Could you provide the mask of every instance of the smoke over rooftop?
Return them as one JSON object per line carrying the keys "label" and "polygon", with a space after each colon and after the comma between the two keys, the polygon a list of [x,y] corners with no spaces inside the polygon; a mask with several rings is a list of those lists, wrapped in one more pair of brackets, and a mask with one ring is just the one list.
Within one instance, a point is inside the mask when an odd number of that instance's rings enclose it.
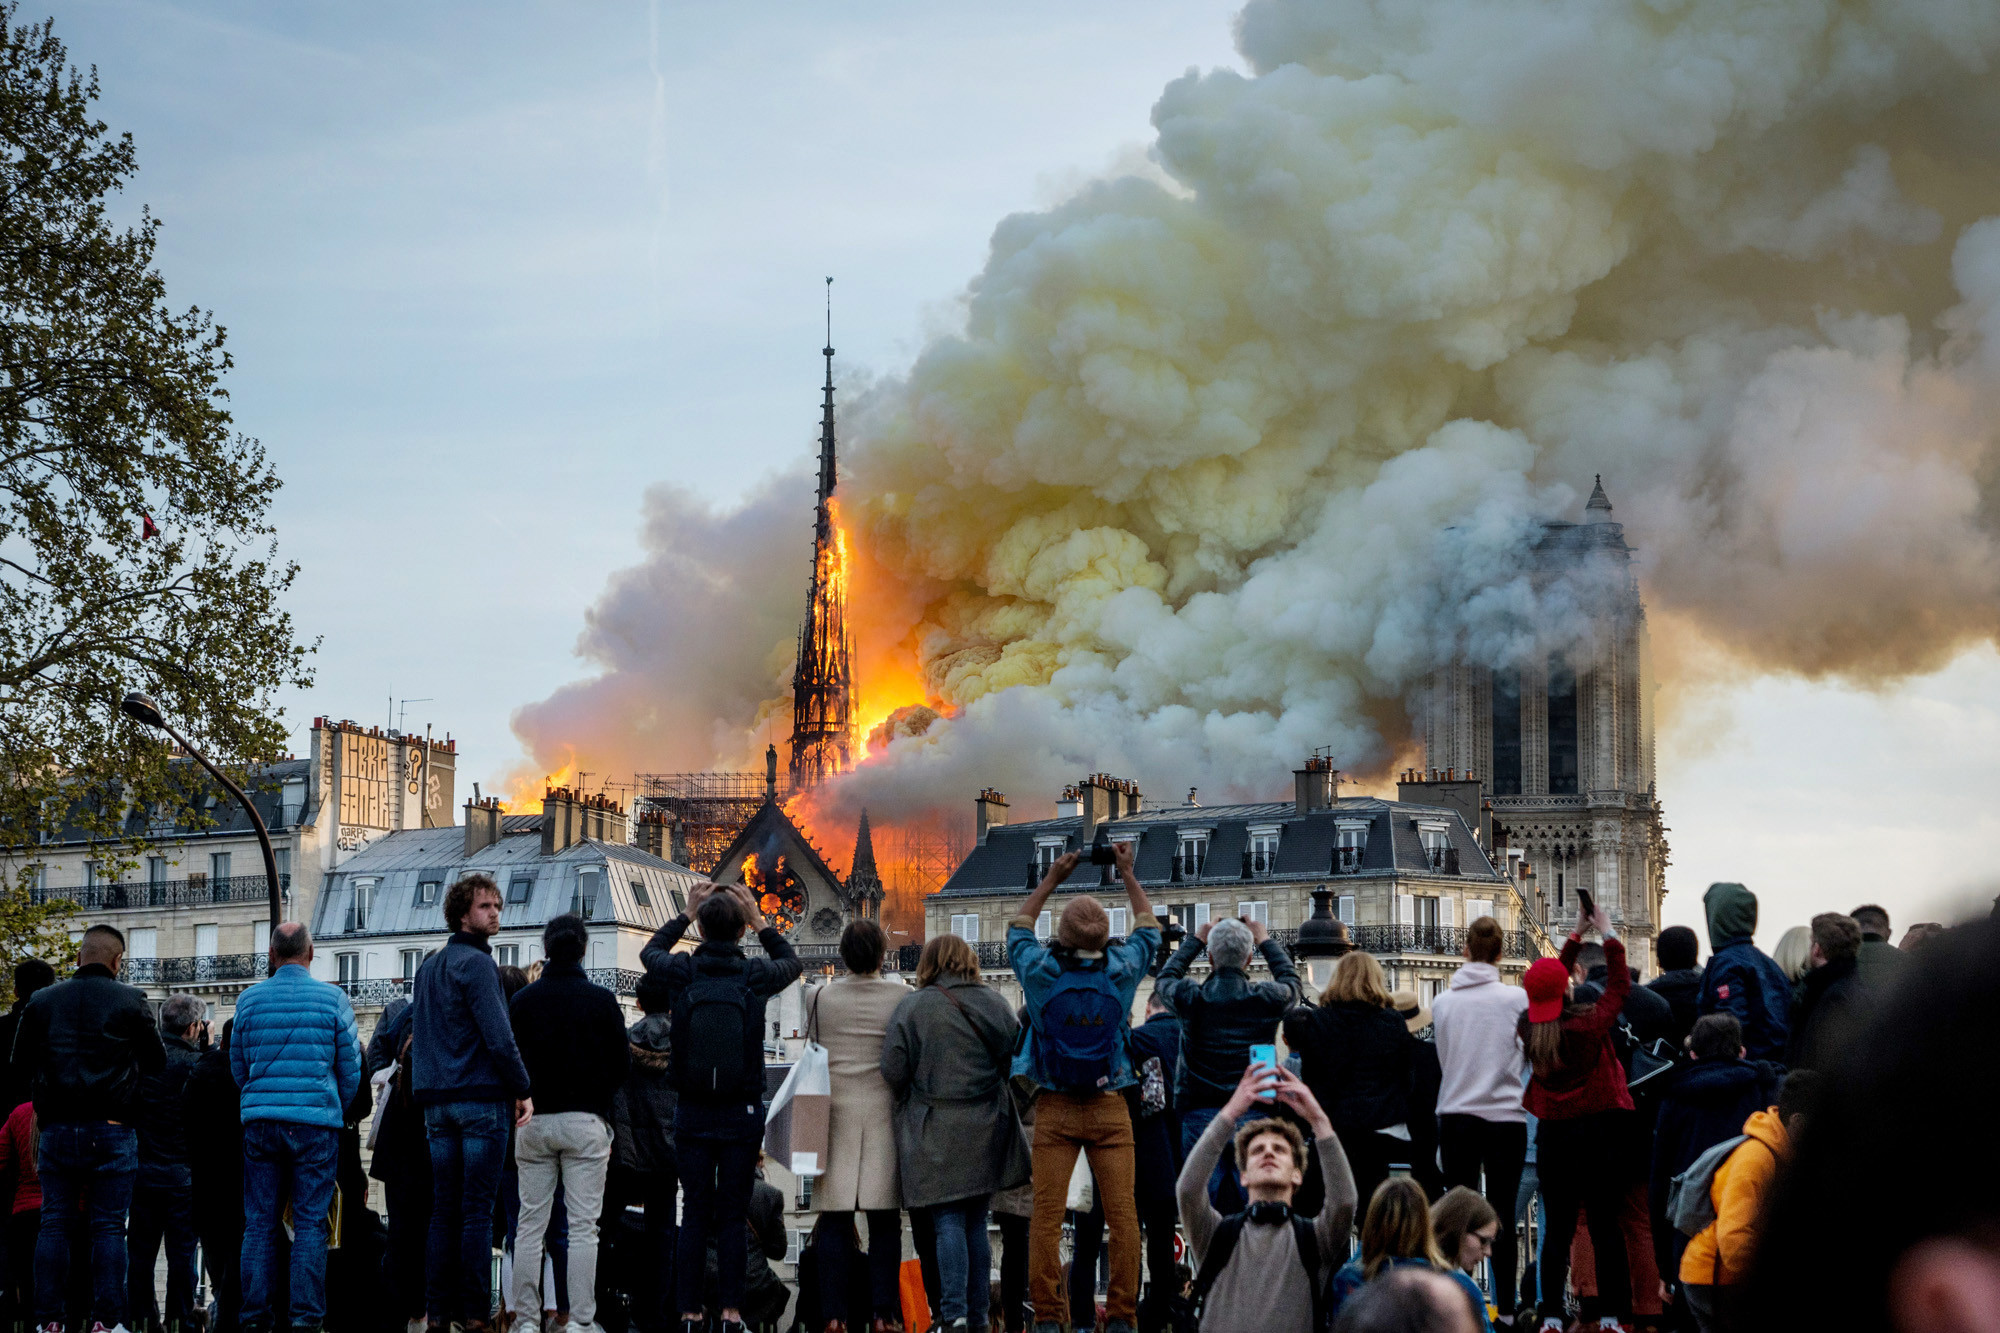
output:
{"label": "smoke over rooftop", "polygon": [[[843,400],[843,520],[853,548],[864,717],[923,702],[944,714],[919,734],[907,726],[826,792],[829,808],[890,816],[967,800],[983,785],[1048,794],[1086,768],[1140,774],[1150,789],[1259,792],[1318,744],[1349,768],[1384,768],[1405,738],[1404,700],[1427,669],[1461,655],[1499,663],[1569,631],[1588,589],[1531,586],[1524,556],[1544,518],[1577,518],[1593,473],[1603,473],[1656,620],[1752,668],[1877,681],[1932,667],[2000,628],[2000,462],[1990,425],[2000,401],[2000,215],[2000,9],[1943,1],[1514,0],[1253,0],[1236,26],[1248,72],[1188,73],[1153,108],[1159,178],[1100,180],[1053,209],[1004,218],[965,297],[963,331],[931,342],[905,375]],[[762,709],[781,699],[804,588],[809,485],[788,477],[734,515],[712,515],[675,491],[651,493],[646,564],[613,576],[581,645],[602,674],[521,711],[515,726],[540,765],[575,751],[605,771],[744,763],[763,747]],[[912,693],[869,697],[871,654]]]}

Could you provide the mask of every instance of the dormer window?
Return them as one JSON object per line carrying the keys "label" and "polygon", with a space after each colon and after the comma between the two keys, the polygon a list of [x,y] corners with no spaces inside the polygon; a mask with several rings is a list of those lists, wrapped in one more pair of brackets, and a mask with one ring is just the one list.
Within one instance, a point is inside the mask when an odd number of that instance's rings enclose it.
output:
{"label": "dormer window", "polygon": [[1281,833],[1282,825],[1250,826],[1248,850],[1251,874],[1268,874],[1274,870]]}
{"label": "dormer window", "polygon": [[1036,852],[1036,862],[1038,873],[1045,874],[1049,871],[1055,861],[1063,854],[1067,844],[1067,838],[1045,838],[1037,839]]}
{"label": "dormer window", "polygon": [[1364,820],[1343,820],[1338,823],[1336,833],[1336,843],[1333,856],[1332,873],[1339,874],[1358,873],[1363,867],[1369,824]]}
{"label": "dormer window", "polygon": [[1457,873],[1457,858],[1451,843],[1448,825],[1442,822],[1419,822],[1419,832],[1429,868],[1437,872]]}
{"label": "dormer window", "polygon": [[1182,831],[1179,836],[1176,867],[1182,879],[1198,879],[1204,874],[1208,850],[1210,831],[1205,829]]}

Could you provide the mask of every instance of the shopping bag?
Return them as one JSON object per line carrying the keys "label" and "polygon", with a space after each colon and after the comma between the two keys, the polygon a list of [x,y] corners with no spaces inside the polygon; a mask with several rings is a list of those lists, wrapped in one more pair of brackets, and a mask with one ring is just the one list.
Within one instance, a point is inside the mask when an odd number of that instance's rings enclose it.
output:
{"label": "shopping bag", "polygon": [[767,1118],[764,1150],[771,1159],[787,1166],[796,1177],[816,1177],[825,1171],[829,1148],[830,1074],[826,1048],[809,1041],[774,1097]]}
{"label": "shopping bag", "polygon": [[923,1281],[921,1261],[915,1258],[902,1261],[899,1271],[899,1291],[905,1330],[925,1329],[930,1327],[931,1317],[927,1294]]}
{"label": "shopping bag", "polygon": [[1072,1170],[1066,1193],[1066,1208],[1073,1213],[1088,1214],[1093,1210],[1095,1189],[1086,1154],[1079,1152]]}

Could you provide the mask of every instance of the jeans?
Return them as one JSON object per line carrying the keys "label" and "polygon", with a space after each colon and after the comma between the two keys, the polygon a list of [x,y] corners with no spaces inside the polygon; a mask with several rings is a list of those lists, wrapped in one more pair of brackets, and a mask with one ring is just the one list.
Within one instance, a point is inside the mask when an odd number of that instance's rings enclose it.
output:
{"label": "jeans", "polygon": [[433,1201],[427,1253],[426,1310],[430,1323],[488,1324],[492,1315],[491,1266],[493,1211],[512,1121],[510,1104],[504,1101],[462,1101],[425,1105],[424,1116],[433,1176]]}
{"label": "jeans", "polygon": [[542,1274],[543,1248],[559,1182],[565,1194],[569,1223],[567,1279],[570,1328],[588,1331],[595,1324],[598,1230],[613,1134],[604,1118],[589,1112],[563,1112],[536,1116],[518,1131],[515,1148],[521,1205],[515,1245],[513,1308],[517,1318],[536,1319],[540,1308],[556,1308],[555,1292],[549,1292],[538,1306],[536,1296]]}
{"label": "jeans", "polygon": [[1624,1159],[1617,1154],[1628,1132],[1627,1121],[1635,1112],[1613,1110],[1560,1121],[1545,1119],[1539,1121],[1537,1167],[1545,1200],[1546,1224],[1538,1273],[1541,1289],[1550,1304],[1561,1300],[1568,1278],[1570,1247],[1580,1209],[1585,1211],[1596,1254],[1598,1290],[1603,1314],[1627,1320],[1632,1312],[1629,1266],[1618,1216],[1626,1198],[1625,1173],[1615,1168]]}
{"label": "jeans", "polygon": [[69,1222],[87,1191],[92,1280],[92,1318],[109,1328],[124,1323],[127,1260],[124,1225],[137,1172],[137,1135],[133,1127],[99,1121],[44,1124],[39,1134],[38,1167],[44,1203],[36,1243],[36,1322],[63,1324],[71,1258]]}
{"label": "jeans", "polygon": [[1500,1315],[1510,1316],[1515,1312],[1518,1274],[1517,1235],[1514,1225],[1514,1208],[1525,1161],[1527,1134],[1525,1122],[1492,1121],[1466,1113],[1439,1116],[1441,1159],[1445,1186],[1482,1190],[1484,1195],[1499,1216],[1500,1225],[1494,1241],[1491,1263],[1494,1280],[1494,1300]]}
{"label": "jeans", "polygon": [[990,1301],[991,1261],[986,1219],[989,1196],[981,1195],[936,1206],[932,1210],[936,1235],[941,1287],[941,1322],[948,1325],[962,1319],[975,1326],[987,1324]]}
{"label": "jeans", "polygon": [[[1232,1148],[1225,1150],[1209,1180],[1208,1192],[1211,1203],[1226,1217],[1247,1207],[1247,1197],[1243,1192]],[[1183,1160],[1191,1154],[1196,1143],[1219,1113],[1220,1107],[1188,1108],[1181,1113],[1181,1151]]]}
{"label": "jeans", "polygon": [[901,1319],[899,1278],[901,1255],[901,1214],[897,1209],[867,1211],[870,1311],[849,1311],[848,1300],[855,1256],[852,1214],[823,1214],[816,1226],[821,1304],[828,1320],[845,1316],[851,1325],[878,1316],[892,1320]]}
{"label": "jeans", "polygon": [[1111,1092],[1079,1096],[1045,1090],[1036,1096],[1032,1170],[1034,1205],[1030,1237],[1030,1286],[1035,1320],[1062,1324],[1066,1318],[1060,1245],[1069,1182],[1079,1150],[1087,1155],[1098,1198],[1103,1199],[1109,1232],[1110,1276],[1106,1306],[1106,1321],[1135,1322],[1140,1273],[1141,1244],[1135,1192],[1134,1136],[1124,1096]]}
{"label": "jeans", "polygon": [[676,1143],[683,1195],[683,1213],[676,1254],[676,1280],[680,1314],[697,1315],[702,1312],[707,1243],[714,1237],[718,1269],[718,1308],[740,1310],[745,1295],[748,1233],[747,1212],[761,1143],[755,1139],[733,1140],[692,1137],[683,1131]]}
{"label": "jeans", "polygon": [[255,1120],[244,1123],[244,1191],[245,1225],[241,1260],[243,1289],[241,1323],[246,1330],[273,1328],[272,1282],[281,1206],[289,1199],[293,1234],[289,1256],[288,1326],[298,1330],[322,1325],[326,1313],[325,1284],[329,1224],[338,1158],[339,1130],[272,1120]]}
{"label": "jeans", "polygon": [[160,1316],[154,1284],[154,1262],[164,1239],[168,1266],[166,1307],[162,1322],[190,1323],[197,1280],[192,1182],[149,1183],[142,1179],[134,1188],[127,1235],[128,1255],[128,1317],[134,1324]]}

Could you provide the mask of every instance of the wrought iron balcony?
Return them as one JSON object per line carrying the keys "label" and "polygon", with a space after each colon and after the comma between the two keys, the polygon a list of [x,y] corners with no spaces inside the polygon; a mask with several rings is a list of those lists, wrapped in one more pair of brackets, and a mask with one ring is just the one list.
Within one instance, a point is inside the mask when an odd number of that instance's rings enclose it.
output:
{"label": "wrought iron balcony", "polygon": [[[125,881],[67,888],[40,886],[31,889],[31,900],[38,904],[59,901],[73,902],[80,910],[93,911],[186,906],[268,901],[268,880],[263,874],[243,876],[201,877],[154,881]],[[280,896],[289,897],[290,874],[279,875]]]}
{"label": "wrought iron balcony", "polygon": [[234,954],[157,958],[124,958],[123,979],[133,985],[162,985],[254,981],[268,975],[268,954]]}
{"label": "wrought iron balcony", "polygon": [[1358,846],[1338,846],[1333,850],[1330,871],[1334,874],[1349,874],[1358,873],[1362,870],[1365,848]]}

